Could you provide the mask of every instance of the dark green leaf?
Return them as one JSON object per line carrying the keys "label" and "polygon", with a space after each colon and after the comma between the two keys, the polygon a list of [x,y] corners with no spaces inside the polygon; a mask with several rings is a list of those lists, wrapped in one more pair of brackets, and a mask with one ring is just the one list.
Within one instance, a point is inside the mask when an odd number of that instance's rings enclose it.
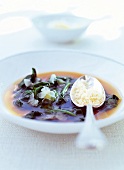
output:
{"label": "dark green leaf", "polygon": [[48,109],[47,111],[52,113],[56,112],[60,112],[73,116],[77,116],[72,112],[67,110],[61,109]]}
{"label": "dark green leaf", "polygon": [[67,91],[68,91],[69,86],[70,88],[71,82],[70,84],[70,79],[68,79],[67,78],[66,83],[64,87],[60,93],[58,99],[57,104],[59,105],[66,102],[65,96]]}
{"label": "dark green leaf", "polygon": [[64,97],[66,92],[67,92],[68,89],[71,84],[71,83],[68,82],[65,86],[61,92],[61,96]]}
{"label": "dark green leaf", "polygon": [[31,95],[32,94],[32,90],[28,90],[24,91],[23,95],[26,96],[27,95]]}
{"label": "dark green leaf", "polygon": [[106,96],[106,99],[105,104],[111,108],[113,108],[117,106],[118,104],[119,98],[115,95],[110,95]]}
{"label": "dark green leaf", "polygon": [[25,77],[23,79],[18,85],[19,88],[24,88],[25,86],[24,79],[30,79],[32,83],[34,83],[37,76],[36,70],[33,68],[32,69],[32,74],[30,75],[28,75]]}
{"label": "dark green leaf", "polygon": [[61,79],[58,79],[56,80],[58,85],[67,83],[65,81]]}
{"label": "dark green leaf", "polygon": [[30,119],[34,119],[38,116],[41,116],[43,114],[40,112],[36,111],[32,111],[30,112],[23,117]]}
{"label": "dark green leaf", "polygon": [[34,98],[37,98],[37,94],[40,92],[43,87],[44,86],[40,86],[33,89],[34,94]]}
{"label": "dark green leaf", "polygon": [[32,68],[32,69],[31,82],[34,83],[37,76],[37,74],[35,68]]}
{"label": "dark green leaf", "polygon": [[82,110],[83,109],[75,109],[74,112],[76,115],[79,114],[84,114]]}
{"label": "dark green leaf", "polygon": [[31,75],[27,75],[18,85],[19,88],[21,88],[25,87],[24,79],[31,79]]}
{"label": "dark green leaf", "polygon": [[28,101],[30,97],[30,95],[34,92],[31,90],[27,90],[23,92],[21,100],[26,101]]}
{"label": "dark green leaf", "polygon": [[18,107],[22,107],[23,103],[18,99],[19,100],[14,101],[14,105],[16,105]]}
{"label": "dark green leaf", "polygon": [[49,86],[51,84],[48,82],[40,82],[35,84],[34,83],[33,88],[41,86]]}
{"label": "dark green leaf", "polygon": [[58,100],[57,98],[57,103],[55,104],[59,105],[63,105],[62,104],[67,102],[65,98],[63,96],[62,97],[60,93]]}
{"label": "dark green leaf", "polygon": [[58,76],[55,78],[60,79],[61,79],[65,81],[68,79],[72,80],[71,79],[73,78],[70,77],[62,76]]}

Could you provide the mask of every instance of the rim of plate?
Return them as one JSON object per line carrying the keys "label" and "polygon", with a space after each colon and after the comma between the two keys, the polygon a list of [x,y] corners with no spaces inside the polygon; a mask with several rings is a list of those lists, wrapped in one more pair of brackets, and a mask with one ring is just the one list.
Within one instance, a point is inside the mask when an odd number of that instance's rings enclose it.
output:
{"label": "rim of plate", "polygon": [[[21,126],[30,129],[34,130],[48,133],[61,134],[65,134],[78,133],[83,125],[83,122],[70,122],[66,123],[62,122],[57,123],[44,121],[40,121],[40,122],[36,120],[24,119],[9,112],[10,111],[6,108],[3,108],[1,113],[1,111],[0,110],[0,114],[6,119],[13,123]],[[13,55],[8,56],[5,58],[0,60],[0,63],[4,62],[6,60],[12,59],[10,58],[15,58],[21,55],[29,54],[34,53],[46,53],[57,52],[73,53],[78,53],[95,57],[100,58],[102,58],[109,61],[120,65],[124,67],[124,64],[121,63],[113,59],[103,56],[85,52],[76,50],[41,50],[37,51],[29,51],[17,53]],[[96,121],[96,125],[100,128],[102,128],[108,126],[121,120],[124,119],[124,114],[120,114],[117,116],[111,116],[107,118],[103,119],[100,119]],[[71,127],[75,127],[71,130],[67,131],[68,127],[70,129]],[[122,110],[119,110],[120,113],[123,112],[123,108],[120,109]],[[43,127],[43,126],[47,126],[47,130]],[[53,129],[50,128],[52,127]],[[62,128],[64,129],[61,129]]]}
{"label": "rim of plate", "polygon": [[122,66],[124,66],[124,64],[118,61],[104,56],[96,54],[90,53],[85,52],[77,50],[70,50],[66,49],[68,50],[63,49],[65,50],[57,49],[55,50],[39,50],[33,51],[35,50],[31,51],[19,52],[20,53],[13,54],[9,56],[10,55],[5,56],[5,58],[1,59],[0,58],[0,62],[7,60],[11,58],[17,57],[17,56],[31,53],[37,53],[44,52],[42,53],[55,52],[66,52],[70,53],[71,52],[75,53],[79,53],[93,56],[99,58],[99,57],[109,61],[111,61],[115,63],[120,64]]}

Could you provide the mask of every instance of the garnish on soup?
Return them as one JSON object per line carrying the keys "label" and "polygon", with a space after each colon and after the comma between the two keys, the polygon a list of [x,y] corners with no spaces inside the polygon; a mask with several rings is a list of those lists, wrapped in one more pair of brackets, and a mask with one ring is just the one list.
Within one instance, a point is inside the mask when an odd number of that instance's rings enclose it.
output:
{"label": "garnish on soup", "polygon": [[[77,122],[84,121],[86,112],[86,107],[78,107],[73,104],[70,98],[70,91],[73,84],[76,80],[79,77],[83,75],[79,73],[67,72],[53,72],[45,73],[37,75],[36,69],[32,68],[32,74],[28,75],[21,81],[19,83],[15,83],[11,91],[10,89],[6,92],[5,97],[5,102],[7,106],[13,113],[28,119],[35,119],[41,121],[41,120],[59,122]],[[98,80],[102,83],[106,92],[106,99],[103,105],[98,108],[94,108],[94,115],[95,113],[97,119],[105,118],[111,115],[115,110],[120,103],[120,98],[119,94],[115,88],[106,82],[102,80]],[[8,98],[10,101],[9,105],[8,103]]]}

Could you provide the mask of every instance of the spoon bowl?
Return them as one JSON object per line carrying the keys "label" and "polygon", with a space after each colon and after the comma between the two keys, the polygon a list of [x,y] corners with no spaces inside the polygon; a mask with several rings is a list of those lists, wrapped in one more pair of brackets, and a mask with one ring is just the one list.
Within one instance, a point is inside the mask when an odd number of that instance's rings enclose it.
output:
{"label": "spoon bowl", "polygon": [[87,107],[86,111],[86,115],[84,123],[84,127],[81,130],[76,140],[76,146],[80,148],[87,149],[102,149],[106,145],[107,141],[105,136],[98,128],[95,123],[96,121],[95,117],[93,113],[93,107],[96,108],[101,106],[104,102],[106,97],[104,88],[103,87],[101,83],[94,77],[88,75],[84,75],[76,80],[76,81],[73,85],[70,92],[70,96],[72,101],[76,106],[81,107],[85,106]]}
{"label": "spoon bowl", "polygon": [[83,75],[85,76],[82,76],[76,80],[76,81],[73,85],[70,92],[70,96],[72,101],[76,106],[81,107],[85,106],[89,104],[90,104],[95,108],[100,107],[104,102],[106,97],[104,89],[100,82],[94,77],[87,75]]}

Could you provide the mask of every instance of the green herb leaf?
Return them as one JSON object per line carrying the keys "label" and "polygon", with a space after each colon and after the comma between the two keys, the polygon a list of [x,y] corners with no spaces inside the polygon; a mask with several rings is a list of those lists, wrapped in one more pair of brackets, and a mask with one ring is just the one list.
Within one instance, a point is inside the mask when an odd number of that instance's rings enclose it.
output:
{"label": "green herb leaf", "polygon": [[31,82],[34,83],[37,76],[37,74],[35,68],[32,68],[32,69]]}
{"label": "green herb leaf", "polygon": [[31,75],[27,75],[18,85],[19,88],[21,88],[25,87],[24,79],[31,79]]}
{"label": "green herb leaf", "polygon": [[18,99],[19,100],[14,101],[14,104],[18,107],[22,107],[23,103]]}
{"label": "green herb leaf", "polygon": [[52,104],[53,102],[51,100],[47,99],[43,99],[40,103],[40,107],[44,109],[52,109]]}
{"label": "green herb leaf", "polygon": [[79,114],[80,114],[84,115],[83,111],[81,110],[83,109],[75,109],[74,112],[76,115]]}
{"label": "green herb leaf", "polygon": [[31,90],[27,90],[23,92],[21,100],[24,101],[29,101],[27,100],[31,97],[29,96],[34,92]]}
{"label": "green herb leaf", "polygon": [[61,96],[64,97],[66,92],[67,92],[68,89],[71,84],[69,81],[65,86],[61,92]]}
{"label": "green herb leaf", "polygon": [[67,110],[61,109],[47,109],[47,111],[52,113],[56,112],[60,112],[73,116],[77,116],[72,112]]}
{"label": "green herb leaf", "polygon": [[36,111],[32,111],[28,113],[23,117],[30,119],[34,119],[38,116],[41,116],[43,114],[40,112]]}
{"label": "green herb leaf", "polygon": [[23,95],[26,96],[27,95],[31,95],[32,94],[32,90],[28,90],[24,91]]}
{"label": "green herb leaf", "polygon": [[65,81],[61,79],[58,79],[56,80],[58,85],[67,83]]}
{"label": "green herb leaf", "polygon": [[67,93],[69,86],[70,88],[71,82],[70,84],[70,80],[69,77],[66,81],[66,83],[64,87],[60,93],[58,99],[57,104],[59,105],[66,102],[66,99],[64,98],[66,94],[66,91]]}
{"label": "green herb leaf", "polygon": [[33,89],[34,94],[34,98],[37,99],[37,94],[40,92],[43,87],[42,85]]}
{"label": "green herb leaf", "polygon": [[34,83],[33,88],[41,86],[49,86],[51,84],[48,82],[40,82],[35,84]]}
{"label": "green herb leaf", "polygon": [[58,96],[58,92],[55,90],[52,91],[55,93],[55,97],[57,98]]}
{"label": "green herb leaf", "polygon": [[28,75],[24,78],[23,79],[18,85],[19,88],[21,88],[25,87],[24,79],[30,79],[32,83],[34,83],[37,76],[36,70],[33,68],[32,69],[32,74],[30,75]]}
{"label": "green herb leaf", "polygon": [[61,79],[65,81],[68,79],[72,80],[71,79],[73,78],[70,77],[62,76],[58,76],[55,78],[60,79]]}
{"label": "green herb leaf", "polygon": [[109,95],[105,97],[107,98],[106,99],[105,104],[109,106],[111,108],[113,108],[117,106],[118,104],[119,98],[115,95]]}
{"label": "green herb leaf", "polygon": [[59,96],[56,104],[59,105],[60,105],[67,102],[64,97],[60,94]]}

